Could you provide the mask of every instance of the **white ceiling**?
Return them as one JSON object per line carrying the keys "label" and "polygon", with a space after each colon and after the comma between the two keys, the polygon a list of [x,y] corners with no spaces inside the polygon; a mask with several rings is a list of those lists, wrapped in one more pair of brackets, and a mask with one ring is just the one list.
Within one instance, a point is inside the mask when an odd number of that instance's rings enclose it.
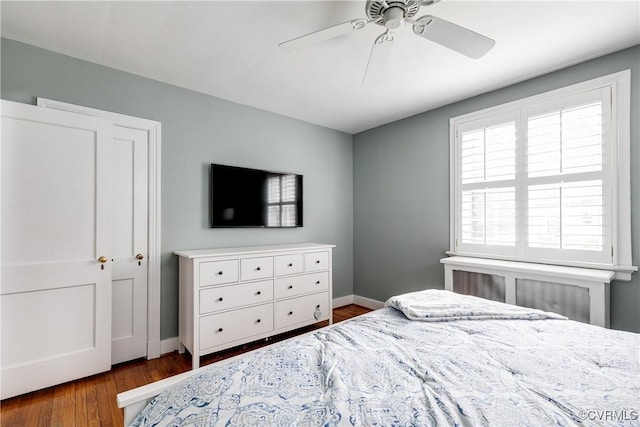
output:
{"label": "white ceiling", "polygon": [[385,29],[373,23],[361,30],[295,52],[284,52],[277,46],[280,42],[355,18],[365,17],[365,1],[223,1],[106,2],[10,1],[1,2],[1,34],[8,38],[218,97],[342,131],[352,134],[628,47],[640,44],[640,2],[636,0],[618,1],[522,1],[446,0],[431,6],[423,6],[416,16],[433,15],[466,27],[496,40],[496,46],[483,58],[474,60],[414,35],[409,26],[397,30],[394,48],[382,80],[364,86],[361,82],[373,41]]}

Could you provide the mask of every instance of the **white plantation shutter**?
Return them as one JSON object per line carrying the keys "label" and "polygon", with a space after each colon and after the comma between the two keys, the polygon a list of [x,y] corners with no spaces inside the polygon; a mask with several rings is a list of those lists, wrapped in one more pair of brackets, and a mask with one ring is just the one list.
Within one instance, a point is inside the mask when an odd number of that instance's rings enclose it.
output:
{"label": "white plantation shutter", "polygon": [[516,212],[515,198],[516,168],[516,123],[512,116],[506,120],[495,123],[477,122],[470,125],[468,130],[462,128],[460,134],[460,173],[461,189],[460,208],[461,244],[469,247],[482,246],[495,247],[494,250],[503,253],[510,253],[515,250],[516,236],[515,224]]}
{"label": "white plantation shutter", "polygon": [[611,262],[609,249],[611,244],[610,221],[610,210],[606,203],[610,199],[606,193],[611,188],[605,155],[607,142],[605,130],[610,128],[609,114],[606,110],[610,104],[609,91],[600,89],[583,93],[529,109],[526,115],[526,200],[528,225],[525,238],[528,254],[536,258],[555,258],[596,262]]}
{"label": "white plantation shutter", "polygon": [[555,248],[603,251],[604,243],[602,181],[587,181],[576,183],[561,183],[549,185],[534,185],[529,187],[528,194],[529,207],[528,212],[529,225],[528,230],[529,246],[535,248]]}
{"label": "white plantation shutter", "polygon": [[612,139],[615,132],[612,121],[612,87],[603,86],[574,92],[563,91],[561,96],[545,95],[526,101],[465,116],[461,119],[452,119],[454,174],[452,178],[454,218],[453,253],[548,262],[577,262],[612,264],[614,201],[615,175],[617,156]]}
{"label": "white plantation shutter", "polygon": [[489,245],[500,245],[515,246],[515,188],[505,188],[503,189],[494,189],[463,191],[462,198],[462,242],[467,243]]}
{"label": "white plantation shutter", "polygon": [[488,126],[480,129],[462,133],[462,184],[504,180],[513,180],[515,176],[515,123],[511,122],[494,126]]}

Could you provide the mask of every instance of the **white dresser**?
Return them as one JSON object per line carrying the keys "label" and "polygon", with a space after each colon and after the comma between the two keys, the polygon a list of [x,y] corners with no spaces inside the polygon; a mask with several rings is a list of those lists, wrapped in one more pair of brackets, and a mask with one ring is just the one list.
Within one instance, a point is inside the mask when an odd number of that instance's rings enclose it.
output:
{"label": "white dresser", "polygon": [[311,243],[176,251],[179,258],[179,350],[182,354],[186,348],[192,355],[192,369],[198,368],[200,356],[326,320],[332,323],[332,249],[335,245]]}

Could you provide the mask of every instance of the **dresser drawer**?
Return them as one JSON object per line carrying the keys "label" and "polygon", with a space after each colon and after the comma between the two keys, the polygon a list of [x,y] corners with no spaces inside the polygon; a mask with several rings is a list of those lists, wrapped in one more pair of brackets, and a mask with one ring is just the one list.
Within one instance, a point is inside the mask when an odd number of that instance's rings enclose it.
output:
{"label": "dresser drawer", "polygon": [[225,261],[219,261],[203,262],[199,264],[199,273],[200,277],[199,284],[201,286],[205,286],[228,283],[233,283],[238,281],[238,260],[227,260]]}
{"label": "dresser drawer", "polygon": [[240,260],[240,280],[244,281],[249,280],[253,280],[273,277],[273,257],[260,257],[258,258],[246,258]]}
{"label": "dresser drawer", "polygon": [[223,313],[206,316],[200,318],[200,350],[230,342],[267,333],[273,330],[273,304],[266,304],[260,306],[247,308]]}
{"label": "dresser drawer", "polygon": [[[327,291],[322,293],[309,295],[281,301],[275,302],[275,328],[279,329],[291,326],[296,324],[305,322],[326,320],[329,316],[329,295]],[[316,310],[318,310],[318,318],[315,317]]]}
{"label": "dresser drawer", "polygon": [[200,314],[204,314],[244,306],[261,303],[270,302],[273,298],[273,280],[255,282],[227,286],[220,286],[200,290]]}
{"label": "dresser drawer", "polygon": [[275,272],[276,276],[280,276],[293,274],[297,274],[303,272],[303,254],[293,254],[291,255],[283,255],[275,257]]}
{"label": "dresser drawer", "polygon": [[308,253],[304,254],[305,272],[328,270],[329,266],[329,256],[328,252],[316,252],[314,253]]}
{"label": "dresser drawer", "polygon": [[328,289],[329,276],[328,272],[309,274],[275,279],[274,290],[274,295],[276,299],[285,298]]}

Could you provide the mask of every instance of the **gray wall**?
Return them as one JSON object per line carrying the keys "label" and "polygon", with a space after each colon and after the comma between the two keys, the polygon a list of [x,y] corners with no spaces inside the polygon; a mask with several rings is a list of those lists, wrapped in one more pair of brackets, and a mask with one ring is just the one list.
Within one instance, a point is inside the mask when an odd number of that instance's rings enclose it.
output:
{"label": "gray wall", "polygon": [[[443,268],[439,261],[449,248],[449,118],[522,98],[582,81],[627,69],[632,71],[631,139],[632,229],[633,265],[640,266],[640,141],[639,128],[640,46],[625,50],[492,92],[354,135],[354,294],[383,301],[393,294],[427,288],[443,288]],[[634,273],[631,282],[614,282],[611,287],[611,327],[619,329],[640,332],[640,273]]]}
{"label": "gray wall", "polygon": [[[311,241],[334,243],[334,297],[354,294],[383,301],[393,294],[426,288],[443,288],[443,269],[439,261],[449,246],[449,151],[448,120],[452,117],[625,69],[632,69],[632,182],[632,237],[635,265],[640,265],[640,148],[638,122],[640,115],[638,91],[640,67],[640,47],[633,48],[352,136],[323,128],[54,53],[3,38],[1,49],[1,98],[32,104],[36,96],[162,121],[162,339],[177,336],[177,262],[171,251],[182,249]],[[207,223],[207,164],[215,162],[301,173],[305,175],[305,228],[290,230],[251,230],[209,229]],[[631,283],[615,282],[612,287],[612,327],[640,332],[640,273],[635,273]]]}
{"label": "gray wall", "polygon": [[[182,249],[286,243],[311,241],[337,244],[334,254],[334,298],[352,294],[353,284],[353,176],[352,139],[350,135],[226,101],[9,40],[1,39],[1,98],[31,104],[37,96],[150,119],[162,122],[162,284],[161,339],[177,336],[177,260],[172,251]],[[208,224],[208,169],[211,162],[304,174],[304,227],[296,229],[209,229]]]}

